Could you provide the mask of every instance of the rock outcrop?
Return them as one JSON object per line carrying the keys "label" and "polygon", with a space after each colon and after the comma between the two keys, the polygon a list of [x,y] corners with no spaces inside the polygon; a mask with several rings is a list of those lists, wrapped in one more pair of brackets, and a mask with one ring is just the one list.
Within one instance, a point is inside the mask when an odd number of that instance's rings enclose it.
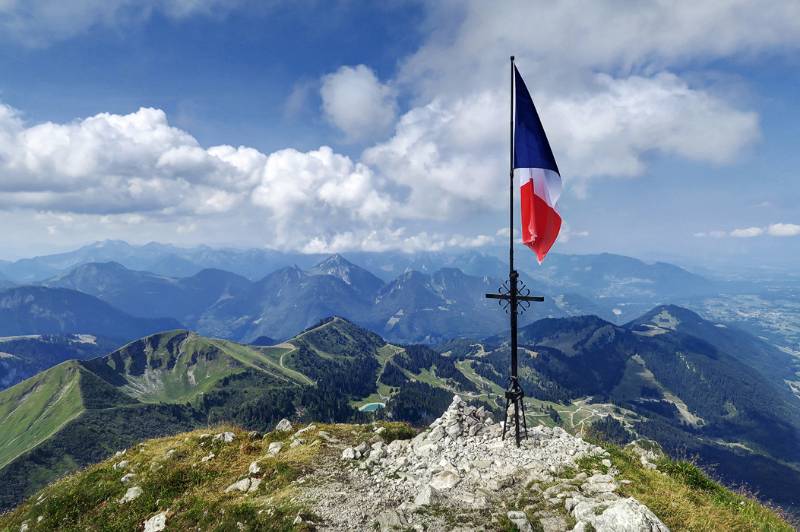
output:
{"label": "rock outcrop", "polygon": [[[558,428],[532,427],[518,449],[511,438],[501,439],[502,425],[494,422],[484,409],[468,405],[457,395],[446,412],[412,440],[396,440],[387,445],[380,439],[343,449],[340,460],[345,466],[343,474],[329,482],[305,490],[304,499],[325,522],[323,528],[341,530],[377,526],[382,530],[407,529],[445,530],[460,527],[470,529],[484,511],[491,508],[508,507],[507,518],[520,530],[532,530],[529,516],[547,531],[567,530],[567,519],[575,522],[573,530],[622,531],[667,531],[666,526],[648,509],[637,501],[617,494],[616,470],[577,473],[579,459],[586,457],[602,458],[605,451]],[[523,488],[538,494],[541,505],[514,508],[516,497]]]}

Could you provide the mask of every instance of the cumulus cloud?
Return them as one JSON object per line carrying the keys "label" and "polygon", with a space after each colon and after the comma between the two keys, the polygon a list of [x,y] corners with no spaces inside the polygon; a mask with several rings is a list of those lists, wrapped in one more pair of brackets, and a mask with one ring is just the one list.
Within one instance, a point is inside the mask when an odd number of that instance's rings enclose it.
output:
{"label": "cumulus cloud", "polygon": [[796,236],[800,236],[800,225],[788,223],[776,223],[768,226],[767,233],[772,236],[785,237]]}
{"label": "cumulus cloud", "polygon": [[0,35],[14,40],[28,46],[42,46],[77,35],[97,26],[118,27],[147,19],[157,11],[169,17],[178,19],[194,15],[209,15],[226,12],[239,3],[237,0],[72,0],[68,2],[59,0],[1,0],[0,5]]}
{"label": "cumulus cloud", "polygon": [[[118,225],[125,216],[177,222],[184,232],[207,231],[206,220],[238,216],[244,225],[264,231],[263,240],[275,246],[327,251],[469,247],[498,238],[494,235],[454,235],[446,228],[507,205],[507,52],[513,49],[536,100],[568,189],[586,195],[594,179],[645,175],[650,152],[711,164],[728,164],[759,137],[758,116],[743,104],[704,85],[702,76],[682,77],[687,65],[696,71],[701,61],[796,48],[800,42],[800,4],[792,0],[759,3],[719,1],[639,4],[620,10],[616,0],[601,0],[587,4],[518,0],[496,4],[477,1],[427,3],[429,33],[416,53],[402,60],[392,79],[382,80],[366,65],[344,66],[315,83],[300,83],[286,104],[289,113],[307,101],[311,90],[319,86],[324,115],[349,140],[367,146],[361,155],[344,156],[325,146],[306,152],[290,149],[267,153],[243,146],[201,146],[189,132],[173,127],[160,109],[144,109],[125,115],[103,113],[69,123],[26,124],[18,112],[0,103],[0,209],[25,208],[54,213],[106,216]],[[145,2],[81,0],[68,9],[44,0],[0,2],[0,31],[44,42],[68,37],[97,25],[117,25],[128,19],[146,17],[156,9],[172,17],[212,13],[219,5],[216,0],[154,0]],[[775,223],[771,226],[696,233],[697,237],[795,235],[797,225]],[[582,234],[565,230],[562,241]],[[429,232],[413,232],[424,223]],[[397,101],[411,102],[401,111]]]}
{"label": "cumulus cloud", "polygon": [[388,85],[381,83],[373,71],[365,65],[358,65],[354,67],[344,66],[333,73],[323,77],[320,91],[323,110],[328,120],[345,134],[348,139],[353,141],[373,138],[387,131],[395,121],[396,111],[395,93]]}
{"label": "cumulus cloud", "polygon": [[428,6],[428,27],[437,29],[420,49],[404,61],[400,82],[416,87],[424,98],[430,99],[444,92],[455,93],[465,87],[487,89],[507,80],[507,68],[500,59],[514,53],[538,87],[550,90],[576,87],[598,71],[620,74],[657,72],[671,65],[682,65],[699,60],[755,54],[767,49],[795,47],[800,43],[800,4],[793,0],[768,0],[756,3],[745,0],[709,0],[702,2],[652,2],[620,5],[616,0],[600,0],[588,3],[538,0],[514,0],[498,3],[471,0],[436,2]]}
{"label": "cumulus cloud", "polygon": [[716,230],[714,231],[693,233],[695,237],[705,237],[722,238],[730,236],[736,238],[751,238],[766,235],[778,237],[785,237],[800,236],[800,225],[788,223],[775,223],[764,227],[755,226],[735,229],[729,232]]}
{"label": "cumulus cloud", "polygon": [[391,198],[377,190],[370,169],[361,163],[355,163],[348,157],[334,153],[330,147],[322,147],[318,150],[305,153],[290,149],[282,150],[269,155],[261,173],[260,181],[251,194],[253,203],[268,210],[277,229],[279,246],[288,246],[304,241],[304,237],[321,233],[334,234],[355,226],[368,227],[373,224],[383,224],[387,220],[392,203]]}
{"label": "cumulus cloud", "polygon": [[495,239],[488,235],[467,236],[459,234],[447,234],[422,232],[416,233],[409,233],[404,227],[392,230],[378,229],[367,231],[349,231],[336,234],[329,238],[321,237],[316,237],[303,247],[302,251],[309,253],[334,253],[357,249],[373,252],[380,252],[390,250],[398,250],[410,253],[424,251],[439,251],[451,248],[460,248],[465,249],[482,247],[492,243]]}
{"label": "cumulus cloud", "polygon": [[[339,234],[353,234],[354,226],[361,232],[392,223],[393,199],[380,188],[370,167],[324,147],[308,152],[287,149],[268,154],[249,147],[218,146],[202,147],[190,133],[170,125],[163,110],[144,108],[126,115],[104,113],[65,124],[47,123],[26,126],[15,110],[3,105],[0,109],[0,209],[33,209],[41,212],[90,214],[113,217],[118,222],[126,216],[176,220],[179,234],[196,230],[192,218],[233,215],[262,221],[270,230],[264,235],[275,247],[302,247],[313,238],[334,238]],[[399,236],[392,237],[398,247]]]}
{"label": "cumulus cloud", "polygon": [[710,237],[711,238],[724,238],[729,235],[726,231],[716,230],[705,232],[696,232],[693,236],[700,238]]}
{"label": "cumulus cloud", "polygon": [[[413,107],[400,118],[392,138],[367,150],[363,158],[385,177],[407,187],[409,212],[420,214],[435,212],[443,216],[498,205],[497,181],[502,178],[507,107],[507,53],[513,50],[536,100],[568,189],[585,196],[591,180],[600,177],[635,177],[647,172],[647,155],[654,152],[712,164],[727,164],[760,137],[758,115],[703,85],[697,76],[692,83],[675,73],[685,65],[704,59],[756,54],[775,47],[788,48],[800,46],[800,5],[790,0],[769,2],[767,7],[741,2],[710,1],[696,4],[643,4],[622,9],[612,0],[584,4],[520,0],[495,4],[483,2],[443,2],[429,5],[429,27],[438,28],[415,53],[403,61],[393,84],[411,95]],[[433,202],[442,207],[431,210]]]}
{"label": "cumulus cloud", "polygon": [[759,227],[749,227],[745,228],[735,229],[730,232],[730,236],[737,238],[750,238],[762,235],[765,231]]}
{"label": "cumulus cloud", "polygon": [[393,137],[364,151],[363,161],[377,170],[386,180],[402,187],[405,193],[401,214],[413,218],[443,219],[480,208],[496,208],[503,205],[500,200],[507,191],[503,146],[507,135],[502,122],[495,113],[503,101],[497,93],[486,92],[445,103],[437,100],[425,106],[412,109],[399,120]]}

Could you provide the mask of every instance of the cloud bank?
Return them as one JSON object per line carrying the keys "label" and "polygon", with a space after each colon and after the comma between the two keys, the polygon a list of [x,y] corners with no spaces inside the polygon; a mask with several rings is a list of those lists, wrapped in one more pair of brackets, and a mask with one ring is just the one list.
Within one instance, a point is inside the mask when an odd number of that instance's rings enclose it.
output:
{"label": "cloud bank", "polygon": [[[381,80],[367,64],[343,65],[319,79],[322,112],[348,143],[366,146],[360,154],[345,155],[326,145],[306,152],[288,148],[267,154],[246,146],[201,146],[190,132],[172,126],[163,110],[146,108],[124,115],[104,113],[66,123],[26,124],[18,111],[0,103],[0,209],[26,209],[55,216],[93,216],[121,223],[145,224],[153,220],[172,224],[177,232],[190,234],[209,220],[238,218],[253,226],[263,226],[261,238],[267,245],[314,251],[345,251],[349,249],[428,249],[482,246],[498,236],[453,234],[452,227],[505,206],[507,161],[508,53],[513,50],[536,101],[569,192],[579,197],[589,195],[597,180],[644,176],[652,153],[713,165],[730,164],[760,138],[758,114],[695,75],[690,79],[682,73],[711,61],[795,50],[800,43],[800,5],[795,1],[768,0],[757,4],[741,1],[627,4],[623,10],[615,0],[586,3],[513,1],[493,4],[479,1],[427,3],[427,34],[416,52],[401,60],[393,77]],[[42,45],[100,26],[120,25],[158,11],[171,18],[216,14],[223,4],[215,0],[105,1],[83,0],[65,8],[51,1],[0,1],[0,29],[27,44]],[[729,236],[798,235],[796,224],[778,224],[733,230]],[[586,233],[575,227],[573,237]]]}

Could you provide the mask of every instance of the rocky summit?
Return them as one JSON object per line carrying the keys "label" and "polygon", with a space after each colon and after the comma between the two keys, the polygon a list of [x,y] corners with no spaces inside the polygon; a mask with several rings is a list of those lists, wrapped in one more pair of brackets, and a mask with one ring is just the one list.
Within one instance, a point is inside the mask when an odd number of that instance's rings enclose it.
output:
{"label": "rocky summit", "polygon": [[143,441],[79,472],[64,477],[27,497],[18,507],[0,515],[0,530],[27,531],[143,530],[150,532],[177,530],[307,531],[318,530],[440,531],[444,530],[533,531],[793,530],[789,523],[752,499],[732,492],[705,477],[693,464],[668,460],[653,443],[642,440],[623,448],[597,440],[597,446],[557,428],[533,426],[518,449],[511,438],[501,439],[502,425],[493,421],[489,412],[455,397],[442,415],[422,431],[403,423],[382,421],[368,424],[281,422],[271,432],[263,433],[227,425]]}
{"label": "rocky summit", "polygon": [[[648,508],[632,498],[618,495],[617,469],[608,466],[607,472],[576,473],[578,459],[597,456],[611,466],[604,450],[568,434],[562,429],[539,426],[529,429],[527,438],[517,448],[512,438],[502,439],[502,425],[494,422],[483,408],[468,405],[456,395],[449,408],[425,430],[411,440],[395,440],[387,445],[381,440],[343,449],[341,457],[345,467],[343,476],[308,490],[304,496],[314,513],[322,517],[326,529],[349,530],[376,522],[381,530],[402,529],[427,530],[474,529],[493,508],[508,506],[507,519],[520,530],[533,530],[526,510],[534,510],[533,515],[544,530],[663,531],[669,530]],[[510,509],[509,503],[523,486],[538,492],[546,502],[546,507]]]}

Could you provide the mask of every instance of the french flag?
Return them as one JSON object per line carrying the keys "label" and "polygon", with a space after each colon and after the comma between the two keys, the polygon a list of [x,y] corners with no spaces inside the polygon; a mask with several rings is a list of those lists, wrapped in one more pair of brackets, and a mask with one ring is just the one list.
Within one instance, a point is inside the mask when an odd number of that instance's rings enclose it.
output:
{"label": "french flag", "polygon": [[513,165],[515,178],[519,179],[520,187],[522,230],[522,242],[536,253],[540,265],[559,235],[562,220],[556,206],[562,190],[562,183],[558,168],[544,130],[530,94],[520,74],[514,66],[516,102],[515,108],[514,157]]}

